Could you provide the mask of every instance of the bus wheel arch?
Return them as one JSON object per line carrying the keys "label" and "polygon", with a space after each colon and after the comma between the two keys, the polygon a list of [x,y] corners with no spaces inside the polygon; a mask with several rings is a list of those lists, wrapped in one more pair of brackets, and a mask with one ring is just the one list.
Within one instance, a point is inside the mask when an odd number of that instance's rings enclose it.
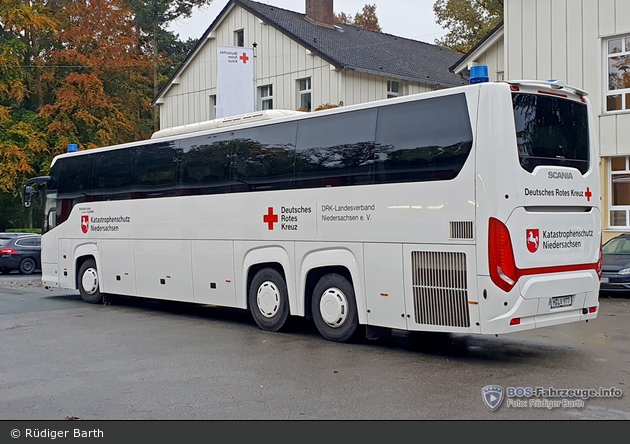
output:
{"label": "bus wheel arch", "polygon": [[247,289],[248,299],[248,308],[255,322],[262,330],[274,332],[280,330],[284,325],[289,315],[289,302],[286,278],[284,270],[280,264],[274,263],[260,264],[250,267],[248,274],[248,285]]}

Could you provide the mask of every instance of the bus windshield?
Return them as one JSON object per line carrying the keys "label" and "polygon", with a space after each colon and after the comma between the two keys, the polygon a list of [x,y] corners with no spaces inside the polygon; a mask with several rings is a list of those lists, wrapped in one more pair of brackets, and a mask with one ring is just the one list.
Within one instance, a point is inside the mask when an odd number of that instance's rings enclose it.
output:
{"label": "bus windshield", "polygon": [[519,93],[513,93],[513,103],[520,162],[522,167],[531,174],[537,165],[548,165],[574,167],[584,174],[589,170],[589,143],[587,109],[586,104],[558,97]]}

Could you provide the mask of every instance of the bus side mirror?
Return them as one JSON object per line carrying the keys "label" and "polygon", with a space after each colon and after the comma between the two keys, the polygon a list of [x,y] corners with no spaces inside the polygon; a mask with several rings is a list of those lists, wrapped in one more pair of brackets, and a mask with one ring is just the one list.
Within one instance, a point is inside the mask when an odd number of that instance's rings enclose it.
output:
{"label": "bus side mirror", "polygon": [[33,192],[33,187],[31,186],[27,186],[24,188],[23,201],[23,206],[27,208],[31,206],[31,200]]}

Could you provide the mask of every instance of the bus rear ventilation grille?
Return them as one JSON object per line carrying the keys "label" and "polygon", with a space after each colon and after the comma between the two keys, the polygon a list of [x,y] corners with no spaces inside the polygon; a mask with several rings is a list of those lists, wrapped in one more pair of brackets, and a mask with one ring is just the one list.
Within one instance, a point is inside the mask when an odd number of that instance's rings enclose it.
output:
{"label": "bus rear ventilation grille", "polygon": [[415,316],[415,320],[417,324],[459,327],[470,327],[467,288],[467,278],[466,257],[465,253],[454,252],[415,251],[412,254],[412,280]]}
{"label": "bus rear ventilation grille", "polygon": [[473,221],[450,221],[450,232],[449,239],[457,239],[472,240],[474,239],[473,230]]}

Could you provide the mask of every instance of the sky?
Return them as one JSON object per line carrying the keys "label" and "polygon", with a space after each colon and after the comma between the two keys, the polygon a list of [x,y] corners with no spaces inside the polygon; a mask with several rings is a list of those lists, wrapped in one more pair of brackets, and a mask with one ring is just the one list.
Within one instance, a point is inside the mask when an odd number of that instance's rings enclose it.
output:
{"label": "sky", "polygon": [[[432,8],[436,0],[334,0],[334,13],[343,12],[351,16],[360,11],[365,4],[377,4],[376,13],[383,32],[411,39],[432,43],[443,36],[446,32],[435,21],[435,16]],[[190,38],[199,38],[213,21],[228,2],[228,0],[214,0],[211,5],[201,9],[195,9],[191,18],[187,19],[179,19],[171,24],[170,30],[180,35],[180,40],[184,41]],[[300,13],[305,13],[305,0],[257,0],[258,2],[275,6]]]}

